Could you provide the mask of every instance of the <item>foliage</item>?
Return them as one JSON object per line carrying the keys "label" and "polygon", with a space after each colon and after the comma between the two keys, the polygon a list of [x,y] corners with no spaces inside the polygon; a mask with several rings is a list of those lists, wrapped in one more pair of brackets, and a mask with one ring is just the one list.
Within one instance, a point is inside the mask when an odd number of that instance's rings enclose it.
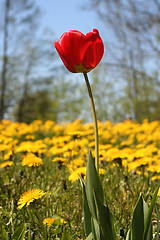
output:
{"label": "foliage", "polygon": [[[39,29],[41,16],[41,11],[34,1],[30,0],[25,0],[21,1],[17,0],[4,0],[2,6],[4,14],[2,14],[2,23],[4,27],[0,29],[1,33],[3,36],[1,43],[3,51],[1,52],[0,65],[0,89],[1,87],[0,96],[0,119],[4,118],[15,111],[14,107],[17,106],[18,112],[14,119],[19,121],[23,121],[22,117],[24,110],[23,108],[30,95],[34,96],[36,91],[42,90],[42,91],[53,84],[54,76],[53,71],[54,55],[51,49],[51,35],[53,37],[53,33],[48,30]],[[30,91],[32,85],[32,94]]]}
{"label": "foliage", "polygon": [[147,2],[144,0],[139,1],[139,0],[132,1],[132,0],[125,1],[121,0],[116,1],[92,0],[85,8],[90,11],[96,12],[99,20],[103,26],[101,32],[105,43],[106,51],[106,57],[104,60],[104,65],[105,69],[108,69],[106,78],[110,80],[113,84],[115,89],[114,100],[117,101],[117,111],[119,108],[118,121],[121,121],[121,116],[130,115],[131,118],[136,120],[142,122],[144,118],[148,118],[150,121],[160,119],[159,101],[160,89],[160,77],[159,58],[160,54],[159,41],[160,32],[159,30],[160,24],[159,20],[160,10],[160,0],[151,0]]}

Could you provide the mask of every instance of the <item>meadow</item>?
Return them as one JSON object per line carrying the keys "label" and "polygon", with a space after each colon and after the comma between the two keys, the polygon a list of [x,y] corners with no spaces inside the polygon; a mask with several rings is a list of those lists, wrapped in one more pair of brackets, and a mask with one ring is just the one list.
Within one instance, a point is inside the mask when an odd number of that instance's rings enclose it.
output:
{"label": "meadow", "polygon": [[[13,239],[57,239],[73,239],[78,240],[86,238],[83,227],[82,191],[78,175],[85,179],[86,168],[88,149],[92,151],[93,157],[95,154],[95,150],[94,130],[93,123],[84,124],[78,119],[72,122],[58,124],[52,121],[43,122],[38,119],[30,124],[14,122],[6,120],[0,122],[0,240]],[[138,199],[140,193],[142,193],[145,200],[149,206],[154,191],[160,182],[160,121],[149,122],[146,118],[142,124],[128,120],[118,123],[113,123],[109,121],[103,122],[98,122],[100,149],[99,155],[100,167],[100,177],[104,191],[104,198],[113,214],[115,219],[115,227],[118,234],[118,239],[123,239],[131,221],[134,207]],[[157,228],[157,218],[155,209],[152,216],[154,234],[156,234]],[[160,193],[155,204],[158,212],[160,208]]]}

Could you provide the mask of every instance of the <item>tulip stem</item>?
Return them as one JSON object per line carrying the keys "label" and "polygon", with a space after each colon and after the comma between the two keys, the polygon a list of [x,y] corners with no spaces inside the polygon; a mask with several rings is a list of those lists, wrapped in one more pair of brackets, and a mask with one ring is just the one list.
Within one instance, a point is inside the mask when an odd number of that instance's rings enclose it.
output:
{"label": "tulip stem", "polygon": [[95,137],[95,164],[97,171],[98,175],[99,173],[99,147],[98,132],[98,126],[97,119],[96,115],[95,106],[92,93],[91,88],[89,81],[88,76],[86,72],[83,72],[83,73],[87,87],[90,99],[92,112],[94,125]]}

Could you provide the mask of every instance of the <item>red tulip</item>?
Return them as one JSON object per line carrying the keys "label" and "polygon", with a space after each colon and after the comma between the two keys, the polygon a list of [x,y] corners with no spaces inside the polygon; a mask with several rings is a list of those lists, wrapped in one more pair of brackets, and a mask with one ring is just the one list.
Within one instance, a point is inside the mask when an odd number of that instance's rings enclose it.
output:
{"label": "red tulip", "polygon": [[92,70],[92,69],[96,67],[102,58],[104,51],[104,46],[101,38],[97,29],[93,29],[93,32],[90,32],[85,35],[80,32],[76,30],[72,30],[68,32],[66,32],[61,36],[60,40],[55,42],[55,47],[61,58],[64,64],[68,70],[74,73],[83,72],[88,72]]}

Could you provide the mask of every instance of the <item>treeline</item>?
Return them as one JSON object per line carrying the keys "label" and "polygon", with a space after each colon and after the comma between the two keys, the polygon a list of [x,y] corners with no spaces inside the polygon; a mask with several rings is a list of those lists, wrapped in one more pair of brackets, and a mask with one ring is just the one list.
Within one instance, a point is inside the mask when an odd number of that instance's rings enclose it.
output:
{"label": "treeline", "polygon": [[[0,7],[2,10],[0,28],[1,37],[0,45],[0,121],[4,118],[10,119],[21,122],[30,122],[36,119],[60,121],[71,121],[77,118],[87,121],[93,120],[90,113],[90,105],[83,78],[80,74],[72,74],[67,72],[63,66],[57,66],[57,62],[58,56],[55,51],[53,44],[56,39],[52,31],[40,28],[42,15],[41,10],[34,0],[3,0]],[[131,118],[140,122],[145,118],[152,120],[156,120],[160,119],[160,79],[159,75],[160,63],[159,59],[160,53],[160,0],[140,1],[136,0],[121,1],[123,0],[113,1],[93,0],[87,8],[93,11],[97,11],[104,27],[104,31],[100,33],[105,44],[106,53],[100,66],[99,66],[89,74],[95,100],[98,119],[102,121],[110,120],[115,121],[121,121],[127,118]]]}
{"label": "treeline", "polygon": [[145,117],[151,120],[160,119],[160,109],[159,105],[160,101],[160,0],[147,0],[149,1],[141,0],[142,1],[136,0],[91,0],[88,9],[92,9],[97,12],[100,21],[103,23],[107,54],[106,61],[104,65],[108,67],[110,81],[112,81],[116,87],[116,91],[117,107],[120,112],[119,116],[126,115],[141,122]]}

